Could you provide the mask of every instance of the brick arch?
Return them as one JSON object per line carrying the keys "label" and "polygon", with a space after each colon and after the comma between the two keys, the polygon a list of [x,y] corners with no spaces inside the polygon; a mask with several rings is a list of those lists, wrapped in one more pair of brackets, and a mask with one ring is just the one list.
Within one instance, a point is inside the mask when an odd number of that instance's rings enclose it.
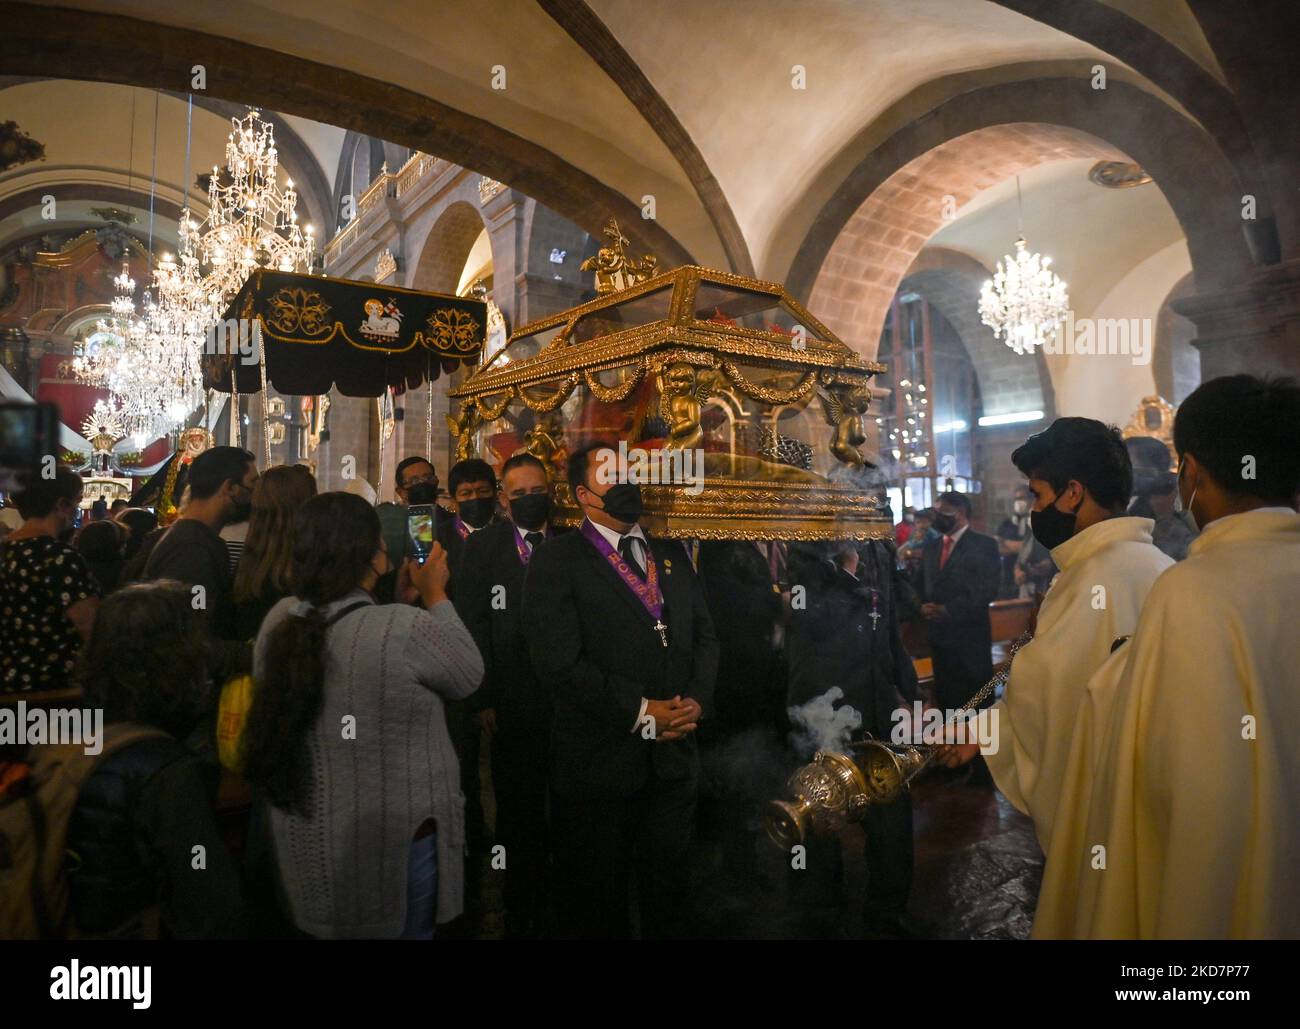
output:
{"label": "brick arch", "polygon": [[991,274],[981,263],[966,255],[946,248],[931,247],[925,249],[904,275],[899,287],[900,291],[915,291],[941,313],[961,339],[974,366],[979,384],[983,415],[1042,409],[1048,419],[1054,416],[1054,392],[1045,360],[1040,351],[1031,357],[1018,355],[995,336],[992,330],[980,320],[977,301],[982,284]]}
{"label": "brick arch", "polygon": [[477,204],[465,199],[453,199],[439,213],[423,243],[409,284],[412,288],[445,293],[455,293],[465,263],[475,242],[486,227]]}
{"label": "brick arch", "polygon": [[944,214],[964,205],[980,192],[1042,163],[1075,158],[1126,159],[1119,150],[1085,133],[1059,125],[1007,124],[980,129],[941,143],[893,172],[856,210],[834,240],[814,284],[809,307],[857,351],[873,357],[890,300],[927,240],[944,224]]}
{"label": "brick arch", "polygon": [[[1220,288],[1245,279],[1254,267],[1239,217],[1243,188],[1237,173],[1210,136],[1199,126],[1144,90],[1112,77],[1105,89],[1091,90],[1085,77],[1064,75],[981,85],[936,104],[919,95],[908,95],[890,110],[903,126],[873,148],[836,184],[805,234],[785,280],[793,295],[812,298],[817,283],[825,287],[811,309],[822,315],[866,354],[873,354],[888,301],[907,266],[939,224],[943,210],[934,200],[951,193],[960,204],[963,195],[1002,181],[1026,167],[1049,160],[1097,154],[1125,155],[1143,166],[1170,203],[1187,238],[1199,289]],[[884,234],[859,235],[850,247],[839,239],[854,220],[873,217],[885,196],[905,205],[883,213]],[[1011,157],[983,143],[999,138],[1020,152]],[[859,292],[872,294],[873,300],[862,303]]]}

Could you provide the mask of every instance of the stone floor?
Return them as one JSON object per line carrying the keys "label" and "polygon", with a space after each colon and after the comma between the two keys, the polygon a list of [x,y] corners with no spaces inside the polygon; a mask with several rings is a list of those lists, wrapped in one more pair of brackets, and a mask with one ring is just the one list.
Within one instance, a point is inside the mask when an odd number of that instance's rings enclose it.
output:
{"label": "stone floor", "polygon": [[[905,928],[917,937],[936,939],[1027,939],[1042,871],[1042,859],[1029,819],[1015,810],[996,789],[969,784],[967,771],[933,773],[914,787],[915,875]],[[788,868],[788,856],[763,839],[756,840],[753,864],[743,869],[723,861],[721,847],[704,839],[695,849],[692,871],[693,935],[699,938],[750,939],[857,939],[882,937],[865,929],[859,917],[865,881],[861,830],[851,829],[841,835],[844,876],[836,895],[810,902]],[[477,902],[453,934],[492,940],[502,938],[505,930],[499,876],[483,863]],[[493,817],[489,783],[484,780],[488,823]]]}

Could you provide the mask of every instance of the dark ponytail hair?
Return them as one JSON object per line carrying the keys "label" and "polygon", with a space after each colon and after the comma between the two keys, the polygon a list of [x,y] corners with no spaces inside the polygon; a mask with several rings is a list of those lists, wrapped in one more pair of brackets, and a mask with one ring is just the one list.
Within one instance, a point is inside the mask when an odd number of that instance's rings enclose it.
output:
{"label": "dark ponytail hair", "polygon": [[291,614],[273,629],[267,641],[263,675],[254,693],[243,736],[241,756],[245,780],[264,791],[271,802],[281,809],[302,808],[309,783],[309,740],[323,705],[326,623],[323,608],[353,591],[367,572],[381,541],[381,526],[374,508],[359,497],[337,491],[318,495],[307,502],[297,514],[291,579],[293,595],[310,605],[305,615]]}

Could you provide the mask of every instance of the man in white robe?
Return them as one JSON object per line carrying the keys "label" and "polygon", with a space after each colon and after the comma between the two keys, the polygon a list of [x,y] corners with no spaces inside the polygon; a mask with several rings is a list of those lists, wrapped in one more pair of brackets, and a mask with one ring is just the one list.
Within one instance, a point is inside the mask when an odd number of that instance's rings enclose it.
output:
{"label": "man in white robe", "polygon": [[1089,684],[1071,751],[1033,929],[1035,938],[1300,938],[1300,577],[1300,520],[1293,507],[1300,484],[1300,386],[1288,379],[1266,382],[1247,375],[1208,381],[1187,398],[1177,415],[1174,438],[1180,460],[1179,495],[1202,530],[1185,560],[1161,576],[1151,591],[1132,640],[1108,661]]}
{"label": "man in white robe", "polygon": [[[1016,654],[1003,699],[979,715],[986,723],[977,737],[993,741],[983,754],[997,786],[1016,808],[1032,817],[1041,847],[1047,849],[1078,708],[1090,677],[1110,655],[1115,639],[1132,634],[1147,593],[1158,576],[1174,563],[1152,544],[1152,519],[1123,516],[1132,488],[1131,460],[1118,432],[1091,418],[1060,418],[1046,430],[1031,437],[1011,455],[1013,463],[1028,478],[1033,504],[1030,515],[1034,536],[1050,550],[1059,572],[1042,602],[1033,639]],[[978,744],[945,746],[939,759],[950,767],[972,758]]]}

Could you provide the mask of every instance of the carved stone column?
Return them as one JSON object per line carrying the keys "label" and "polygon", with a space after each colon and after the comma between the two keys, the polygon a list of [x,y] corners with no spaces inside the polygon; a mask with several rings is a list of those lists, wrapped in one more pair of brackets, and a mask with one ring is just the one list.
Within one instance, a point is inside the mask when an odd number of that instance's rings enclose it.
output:
{"label": "carved stone column", "polygon": [[1247,282],[1222,290],[1195,294],[1171,302],[1174,310],[1192,320],[1197,329],[1197,337],[1191,342],[1201,353],[1201,381],[1225,375],[1243,373],[1300,376],[1300,260],[1260,268]]}

